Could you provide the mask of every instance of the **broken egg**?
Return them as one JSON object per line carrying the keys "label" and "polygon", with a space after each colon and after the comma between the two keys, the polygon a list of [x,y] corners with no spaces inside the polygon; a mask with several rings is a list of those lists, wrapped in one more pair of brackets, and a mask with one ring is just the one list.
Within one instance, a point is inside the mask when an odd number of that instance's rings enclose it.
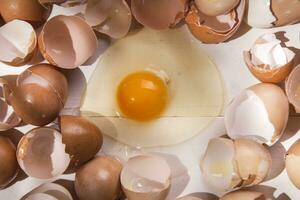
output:
{"label": "broken egg", "polygon": [[17,148],[17,156],[18,162],[20,166],[27,175],[35,178],[44,179],[49,179],[61,175],[67,168],[70,162],[70,156],[66,152],[66,146],[62,140],[62,135],[57,130],[50,128],[43,127],[33,129],[24,135],[20,141]]}
{"label": "broken egg", "polygon": [[23,64],[27,61],[31,59],[35,52],[36,47],[37,43],[37,39],[35,31],[31,25],[27,22],[19,20],[13,20],[0,27],[0,44],[2,47],[0,51],[0,61],[4,62],[11,65],[18,66]]}
{"label": "broken egg", "polygon": [[260,143],[264,143],[270,146],[272,145],[280,138],[284,131],[288,120],[289,110],[289,105],[288,100],[283,90],[277,85],[266,83],[259,83],[244,90],[234,98],[228,106],[225,112],[224,118],[228,136],[233,139],[242,138],[246,138],[253,139]]}
{"label": "broken egg", "polygon": [[131,24],[132,17],[131,12],[126,0],[88,0],[86,10],[84,15],[87,22],[95,30],[108,35],[113,38],[121,38],[125,36],[129,31]]}
{"label": "broken egg", "polygon": [[63,107],[66,101],[68,93],[68,85],[66,77],[55,67],[51,65],[47,64],[38,64],[27,69],[22,73],[18,77],[16,81],[16,86],[13,91],[9,96],[8,101],[12,106],[16,114],[26,123],[41,126],[45,125],[55,120],[58,116],[60,111]]}
{"label": "broken egg", "polygon": [[288,176],[294,185],[299,189],[300,189],[300,176],[299,172],[300,156],[300,140],[297,140],[289,149],[286,155],[285,160],[285,164]]}
{"label": "broken egg", "polygon": [[121,182],[123,190],[127,198],[131,200],[161,200],[166,198],[168,194],[170,188],[171,182],[171,171],[170,167],[166,161],[162,158],[158,156],[148,154],[150,155],[141,155],[130,158],[127,162],[122,170],[121,175]]}
{"label": "broken egg", "polygon": [[258,38],[255,42],[250,51],[244,51],[244,58],[245,62],[249,69],[256,78],[263,82],[278,83],[283,81],[289,74],[293,68],[295,53],[287,48],[282,46],[280,40],[276,38],[276,34],[270,33],[269,34],[265,34]]}
{"label": "broken egg", "polygon": [[137,21],[143,25],[150,28],[160,30],[169,28],[176,25],[178,23],[183,19],[188,8],[188,0],[131,0],[131,7],[132,13]]}
{"label": "broken egg", "polygon": [[300,111],[300,80],[299,76],[300,72],[300,65],[297,65],[292,71],[286,80],[285,85],[285,91],[286,91],[289,102],[293,105],[297,113],[299,113]]}
{"label": "broken egg", "polygon": [[15,178],[17,174],[19,169],[16,156],[16,148],[9,138],[5,137],[0,135],[0,161],[1,159],[0,166],[0,189],[6,186]]}
{"label": "broken egg", "polygon": [[101,147],[103,142],[103,137],[101,131],[92,123],[83,117],[77,116],[60,116],[60,128],[62,136],[62,140],[65,145],[66,143],[66,151],[71,157],[71,161],[70,165],[76,167],[81,165],[94,157]]}
{"label": "broken egg", "polygon": [[226,0],[228,1],[220,0],[215,0],[211,1],[203,0],[195,0],[195,4],[196,4],[198,9],[204,14],[210,16],[216,16],[228,13],[229,12],[237,6],[240,1],[241,0]]}
{"label": "broken egg", "polygon": [[223,42],[232,37],[239,27],[242,21],[244,15],[245,7],[245,0],[240,0],[239,4],[233,9],[229,12],[216,16],[210,16],[206,15],[200,11],[196,4],[192,2],[191,8],[186,17],[185,20],[190,31],[196,38],[204,43],[218,43]]}
{"label": "broken egg", "polygon": [[248,139],[240,139],[234,140],[223,138],[215,138],[210,140],[200,164],[203,175],[206,181],[213,186],[222,190],[229,191],[238,188],[256,185],[265,180],[271,168],[271,156],[268,150],[263,145]]}
{"label": "broken egg", "polygon": [[107,156],[99,156],[90,161],[79,169],[76,174],[75,181],[75,190],[77,195],[80,199],[97,200],[101,199],[102,200],[115,200],[119,198],[121,194],[120,174],[122,169],[122,164],[117,160],[111,157]]}
{"label": "broken egg", "polygon": [[81,18],[77,16],[66,16],[60,15],[52,18],[45,24],[38,38],[39,46],[41,52],[47,61],[52,64],[61,68],[70,69],[77,68],[85,62],[95,53],[97,46],[97,39],[95,34],[90,26]]}
{"label": "broken egg", "polygon": [[[34,199],[41,195],[37,195],[36,197],[36,194],[44,194],[48,195],[52,197],[56,200],[73,200],[72,196],[68,190],[62,186],[58,184],[52,183],[46,183],[36,188],[24,196],[21,200],[25,200]],[[36,200],[42,200],[40,199],[46,200],[46,199],[39,197],[41,198]]]}
{"label": "broken egg", "polygon": [[231,192],[227,194],[220,198],[220,200],[267,200],[267,199],[263,193],[254,191],[246,190],[240,190],[232,192]]}

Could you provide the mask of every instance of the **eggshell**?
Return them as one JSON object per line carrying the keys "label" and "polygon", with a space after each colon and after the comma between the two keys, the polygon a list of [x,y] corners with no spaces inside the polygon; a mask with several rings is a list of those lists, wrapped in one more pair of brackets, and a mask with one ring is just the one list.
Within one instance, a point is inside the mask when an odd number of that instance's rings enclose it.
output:
{"label": "eggshell", "polygon": [[285,85],[285,91],[286,91],[289,102],[293,105],[297,113],[300,113],[300,97],[299,99],[300,91],[300,80],[299,76],[300,72],[300,65],[297,65],[292,71],[286,80]]}
{"label": "eggshell", "polygon": [[123,168],[121,175],[121,182],[123,190],[126,196],[130,200],[163,200],[166,198],[170,188],[171,170],[167,162],[162,158],[158,156],[152,155],[141,155],[130,158]]}
{"label": "eggshell", "polygon": [[60,200],[50,195],[42,193],[35,193],[37,194],[33,194],[26,198],[25,200],[42,200],[40,199],[45,200]]}
{"label": "eggshell", "polygon": [[188,6],[188,0],[131,0],[131,7],[132,13],[137,21],[143,25],[150,28],[160,30],[169,28],[175,25],[183,19],[187,10]]}
{"label": "eggshell", "polygon": [[67,168],[70,162],[69,154],[65,153],[65,144],[63,144],[61,134],[57,130],[50,128],[43,127],[33,129],[23,136],[18,145],[17,150],[17,156],[18,162],[20,166],[27,175],[35,178],[44,179],[49,179],[61,175]]}
{"label": "eggshell", "polygon": [[6,137],[0,135],[0,161],[1,159],[0,166],[0,189],[3,187],[7,186],[16,176],[19,170],[17,161],[16,156],[16,148],[14,144]]}
{"label": "eggshell", "polygon": [[19,20],[14,20],[9,22],[0,28],[0,44],[2,47],[0,50],[0,61],[4,62],[11,65],[18,66],[23,64],[32,58],[33,54],[34,55],[37,43],[37,39],[35,31],[31,25],[27,22]]}
{"label": "eggshell", "polygon": [[17,19],[22,20],[34,23],[36,22],[40,22],[45,20],[47,15],[47,10],[40,4],[38,0],[1,0],[0,9],[1,14],[6,23],[7,22]]}
{"label": "eggshell", "polygon": [[288,100],[283,90],[279,87],[275,85],[267,83],[259,83],[243,91],[233,99],[231,103],[227,106],[224,117],[226,129],[227,129],[228,136],[234,139],[239,138],[248,138],[253,139],[261,143],[264,143],[270,146],[274,144],[282,135],[285,129],[287,123],[289,112],[289,107]]}
{"label": "eggshell", "polygon": [[107,156],[99,156],[90,161],[79,169],[76,174],[75,181],[75,190],[79,199],[97,200],[101,199],[102,200],[115,200],[120,197],[121,193],[120,175],[122,168],[121,163],[117,160],[111,157]]}
{"label": "eggshell", "polygon": [[176,199],[179,200],[204,200],[197,197],[189,196],[185,196],[187,197],[183,197]]}
{"label": "eggshell", "polygon": [[99,1],[89,0],[86,7],[85,18],[88,24],[92,26],[94,30],[95,30],[108,35],[113,38],[121,38],[125,36],[129,31],[131,24],[132,17],[130,9],[126,1],[124,0],[103,0]]}
{"label": "eggshell", "polygon": [[204,43],[218,43],[223,42],[232,37],[239,27],[242,21],[244,15],[245,7],[245,0],[241,0],[237,7],[236,7],[229,13],[217,16],[208,16],[199,11],[196,5],[193,2],[189,12],[185,19],[186,22],[190,31],[196,38]]}
{"label": "eggshell", "polygon": [[93,31],[89,25],[85,21],[79,17],[75,16],[66,16],[60,15],[52,18],[45,24],[38,38],[39,46],[41,52],[45,58],[50,63],[61,68],[71,69],[79,67],[93,55],[97,48],[97,39]]}
{"label": "eggshell", "polygon": [[277,26],[281,26],[298,22],[300,19],[300,11],[299,13],[300,8],[300,4],[299,0],[272,0],[271,7],[273,12],[276,17],[277,20],[273,23]]}
{"label": "eggshell", "polygon": [[240,0],[226,0],[228,1],[220,0],[215,1],[199,0],[195,0],[195,3],[200,11],[206,15],[211,16],[216,16],[228,13],[229,12],[237,6]]}
{"label": "eggshell", "polygon": [[68,84],[66,79],[64,75],[53,66],[48,64],[38,64],[27,69],[17,77],[16,86],[13,91],[9,96],[9,102],[12,106],[16,114],[21,117],[24,122],[38,126],[42,126],[47,124],[53,121],[58,116],[60,111],[63,107],[66,101],[68,93]]}
{"label": "eggshell", "polygon": [[267,200],[264,194],[260,192],[244,190],[239,190],[237,191],[231,192],[227,194],[220,198],[220,200]]}
{"label": "eggshell", "polygon": [[299,172],[300,158],[300,140],[297,140],[289,149],[286,156],[285,160],[285,164],[287,172],[288,175],[293,184],[300,190],[300,176]]}
{"label": "eggshell", "polygon": [[62,136],[63,142],[66,146],[66,151],[71,157],[71,161],[70,165],[76,167],[81,165],[94,157],[101,147],[103,142],[103,137],[101,131],[92,123],[83,117],[77,116],[60,116],[60,128]]}

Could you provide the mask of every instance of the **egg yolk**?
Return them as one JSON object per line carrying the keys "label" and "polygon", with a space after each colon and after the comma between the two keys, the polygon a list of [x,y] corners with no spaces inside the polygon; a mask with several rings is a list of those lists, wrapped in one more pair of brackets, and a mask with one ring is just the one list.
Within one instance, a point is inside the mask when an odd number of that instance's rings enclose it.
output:
{"label": "egg yolk", "polygon": [[168,89],[166,84],[164,80],[163,80],[152,72],[142,71],[144,72],[137,72],[129,75],[123,79],[120,83],[118,87],[117,94],[117,99],[118,105],[121,111],[126,117],[139,121],[145,121],[157,118],[164,110],[167,104],[168,94]]}

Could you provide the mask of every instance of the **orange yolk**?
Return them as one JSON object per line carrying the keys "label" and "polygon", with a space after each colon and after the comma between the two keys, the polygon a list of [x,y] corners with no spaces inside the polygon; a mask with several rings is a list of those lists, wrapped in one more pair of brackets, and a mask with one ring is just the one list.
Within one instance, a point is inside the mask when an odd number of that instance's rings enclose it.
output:
{"label": "orange yolk", "polygon": [[118,87],[117,95],[117,99],[118,105],[122,113],[129,118],[140,121],[145,121],[157,118],[164,110],[166,106],[168,97],[168,89],[166,83],[159,77],[153,73],[145,71],[131,74],[124,78],[121,82]]}

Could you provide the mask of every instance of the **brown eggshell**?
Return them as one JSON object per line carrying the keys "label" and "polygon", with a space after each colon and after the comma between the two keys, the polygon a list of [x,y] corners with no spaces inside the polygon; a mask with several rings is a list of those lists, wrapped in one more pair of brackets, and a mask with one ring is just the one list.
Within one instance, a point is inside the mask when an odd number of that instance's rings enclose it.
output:
{"label": "brown eggshell", "polygon": [[264,194],[260,192],[244,190],[240,190],[236,191],[228,193],[219,199],[222,200],[267,200]]}
{"label": "brown eggshell", "polygon": [[299,13],[300,8],[300,4],[299,0],[272,0],[271,6],[272,10],[272,11],[276,17],[277,20],[273,23],[277,26],[281,26],[298,22],[300,19],[300,11]]}
{"label": "brown eggshell", "polygon": [[228,14],[234,22],[233,28],[223,23],[218,22],[216,17],[207,16],[199,11],[194,3],[192,3],[191,8],[186,17],[185,20],[187,24],[190,31],[196,38],[204,43],[218,43],[223,42],[232,37],[239,27],[242,21],[244,15],[245,7],[245,0],[241,0],[237,7]]}
{"label": "brown eggshell", "polygon": [[67,16],[59,15],[50,19],[44,26],[38,38],[39,48],[43,56],[52,64],[59,67],[67,69],[71,69],[79,67],[93,55],[97,48],[97,39],[95,34],[90,26],[81,18],[77,16]]}
{"label": "brown eggshell", "polygon": [[176,200],[203,200],[203,199],[196,197],[190,196],[186,196],[184,197],[179,198]]}
{"label": "brown eggshell", "polygon": [[38,0],[1,0],[0,7],[0,11],[2,16],[5,21],[6,22],[13,21],[11,20],[18,19],[30,22],[40,22],[45,20],[47,16],[47,10],[40,4]]}
{"label": "brown eggshell", "polygon": [[147,27],[158,30],[170,28],[180,22],[185,16],[186,11],[188,7],[188,0],[135,0],[131,0],[131,7],[132,13],[137,21]]}
{"label": "brown eggshell", "polygon": [[19,170],[16,155],[16,148],[12,142],[6,137],[2,136],[0,136],[0,183],[0,189],[3,187],[7,186],[16,176]]}
{"label": "brown eggshell", "polygon": [[253,75],[259,80],[263,82],[270,83],[279,83],[285,80],[285,78],[289,75],[293,68],[294,64],[294,59],[293,59],[285,65],[278,68],[272,69],[269,68],[268,65],[256,66],[251,62],[251,55],[250,51],[244,51],[243,56],[244,54],[244,60],[248,68]]}
{"label": "brown eggshell", "polygon": [[288,175],[293,184],[299,189],[300,189],[300,176],[299,172],[300,156],[300,140],[297,140],[290,148],[287,153],[285,160],[285,164],[287,172]]}
{"label": "brown eggshell", "polygon": [[66,144],[66,151],[71,157],[71,161],[70,165],[76,167],[81,165],[94,157],[101,147],[103,142],[103,137],[101,131],[92,123],[83,117],[77,116],[60,116],[60,126],[61,132],[63,139],[63,143]]}
{"label": "brown eggshell", "polygon": [[297,113],[300,113],[300,76],[300,65],[297,65],[292,71],[286,80],[285,85],[285,90],[289,101],[294,107]]}
{"label": "brown eggshell", "polygon": [[29,68],[22,73],[18,77],[16,86],[13,91],[9,96],[9,102],[12,106],[17,115],[21,117],[24,122],[35,125],[40,126],[46,125],[54,120],[58,116],[60,111],[63,107],[67,97],[68,93],[68,84],[66,79],[64,75],[53,66],[48,64],[39,64]]}
{"label": "brown eggshell", "polygon": [[216,16],[230,12],[234,7],[236,7],[239,2],[239,0],[235,0],[217,1],[197,0],[195,0],[195,3],[200,11],[206,15],[211,16]]}
{"label": "brown eggshell", "polygon": [[116,200],[121,194],[120,174],[122,169],[122,166],[120,162],[113,158],[108,156],[99,156],[90,161],[79,169],[76,174],[75,181],[75,188],[77,195],[80,199],[97,200],[101,199],[102,200]]}

